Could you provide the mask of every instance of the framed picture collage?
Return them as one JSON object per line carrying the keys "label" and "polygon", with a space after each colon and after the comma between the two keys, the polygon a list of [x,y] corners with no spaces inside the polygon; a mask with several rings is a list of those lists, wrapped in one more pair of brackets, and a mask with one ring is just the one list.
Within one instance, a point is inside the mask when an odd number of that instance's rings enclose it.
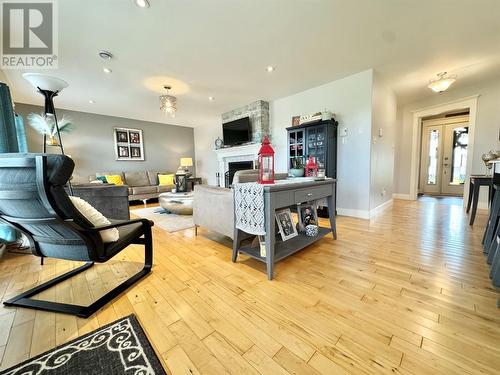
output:
{"label": "framed picture collage", "polygon": [[131,161],[129,160],[143,161],[144,159],[143,134],[141,129],[119,128],[114,128],[115,150],[116,160],[124,160]]}

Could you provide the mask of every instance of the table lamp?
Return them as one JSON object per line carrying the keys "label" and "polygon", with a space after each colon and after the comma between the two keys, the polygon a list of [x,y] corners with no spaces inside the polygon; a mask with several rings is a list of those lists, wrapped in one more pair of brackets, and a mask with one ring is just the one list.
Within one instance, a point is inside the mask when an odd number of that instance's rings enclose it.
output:
{"label": "table lamp", "polygon": [[179,170],[182,170],[186,173],[184,174],[189,174],[189,170],[188,167],[192,167],[193,166],[193,162],[192,158],[186,157],[180,159],[180,165]]}

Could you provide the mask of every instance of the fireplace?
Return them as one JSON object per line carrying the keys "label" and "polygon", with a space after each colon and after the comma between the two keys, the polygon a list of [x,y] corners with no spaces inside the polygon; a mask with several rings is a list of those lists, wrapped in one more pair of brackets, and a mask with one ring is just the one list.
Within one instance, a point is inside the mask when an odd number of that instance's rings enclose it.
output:
{"label": "fireplace", "polygon": [[[261,145],[257,143],[253,143],[247,145],[223,148],[215,150],[217,157],[218,164],[217,179],[217,186],[229,186],[233,179],[234,173],[238,170],[249,169],[253,169],[255,164],[254,164],[257,159],[257,155]],[[231,168],[236,170],[229,177],[230,164],[234,163],[236,164]],[[243,165],[239,165],[239,163],[244,163]]]}
{"label": "fireplace", "polygon": [[253,161],[242,161],[240,162],[229,162],[228,165],[228,169],[225,173],[225,187],[228,188],[232,183],[234,176],[234,175],[237,171],[244,170],[253,169],[254,165]]}

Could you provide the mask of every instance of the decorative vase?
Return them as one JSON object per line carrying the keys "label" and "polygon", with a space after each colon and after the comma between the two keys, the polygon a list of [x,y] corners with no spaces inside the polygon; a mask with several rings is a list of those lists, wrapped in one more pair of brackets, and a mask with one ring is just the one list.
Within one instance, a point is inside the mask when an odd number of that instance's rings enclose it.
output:
{"label": "decorative vase", "polygon": [[304,172],[305,172],[304,168],[291,168],[290,170],[290,174],[294,177],[304,177]]}
{"label": "decorative vase", "polygon": [[305,227],[305,232],[306,236],[313,237],[317,236],[319,231],[318,232],[318,227],[319,226],[310,224]]}

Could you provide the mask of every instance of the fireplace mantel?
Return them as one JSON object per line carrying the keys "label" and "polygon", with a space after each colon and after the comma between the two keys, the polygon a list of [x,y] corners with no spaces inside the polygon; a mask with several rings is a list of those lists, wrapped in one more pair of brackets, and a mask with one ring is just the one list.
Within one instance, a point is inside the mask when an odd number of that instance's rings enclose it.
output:
{"label": "fireplace mantel", "polygon": [[234,162],[250,161],[254,162],[257,158],[257,155],[261,145],[258,143],[251,143],[253,144],[223,148],[215,150],[217,156],[219,177],[219,185],[224,187],[224,177],[229,168],[228,167],[229,163]]}

